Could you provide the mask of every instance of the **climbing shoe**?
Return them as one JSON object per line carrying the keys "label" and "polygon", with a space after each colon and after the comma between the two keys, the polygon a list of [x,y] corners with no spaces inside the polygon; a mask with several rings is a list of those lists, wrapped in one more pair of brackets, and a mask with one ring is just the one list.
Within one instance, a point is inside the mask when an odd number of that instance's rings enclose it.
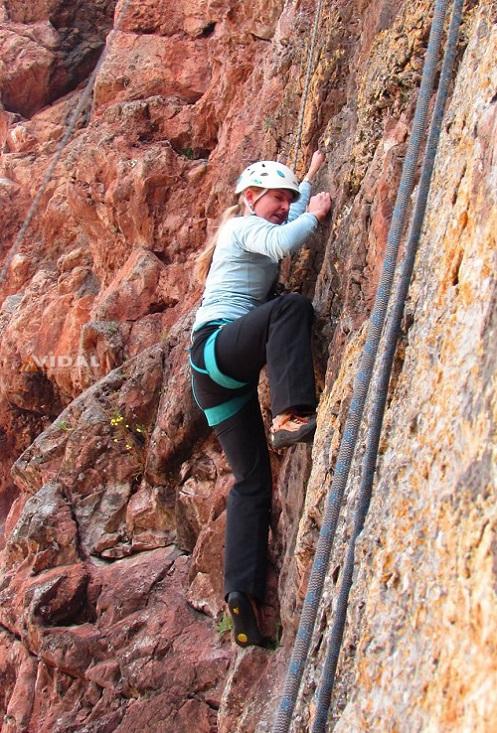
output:
{"label": "climbing shoe", "polygon": [[302,416],[283,413],[274,419],[270,432],[270,436],[272,447],[276,449],[292,446],[298,443],[307,443],[312,442],[316,428],[316,415]]}
{"label": "climbing shoe", "polygon": [[255,610],[248,596],[244,593],[234,591],[229,594],[227,600],[228,606],[233,623],[234,637],[235,643],[241,647],[245,647],[252,645],[265,646],[265,640],[260,631],[258,625]]}

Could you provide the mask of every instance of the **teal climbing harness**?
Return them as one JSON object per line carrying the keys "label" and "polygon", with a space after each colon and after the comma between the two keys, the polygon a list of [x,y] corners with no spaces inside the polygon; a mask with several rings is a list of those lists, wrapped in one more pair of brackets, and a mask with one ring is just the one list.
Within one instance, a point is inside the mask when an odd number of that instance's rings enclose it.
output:
{"label": "teal climbing harness", "polygon": [[190,353],[190,364],[192,369],[197,372],[206,375],[219,386],[229,390],[237,390],[247,386],[247,391],[217,405],[210,407],[202,407],[195,392],[194,382],[192,377],[192,390],[197,405],[203,410],[209,426],[214,426],[231,417],[241,410],[244,405],[250,400],[254,392],[254,387],[248,383],[239,381],[222,373],[217,363],[215,349],[216,340],[223,326],[232,321],[225,319],[207,322],[204,326],[217,326],[216,330],[211,333],[204,344],[204,369],[193,363]]}

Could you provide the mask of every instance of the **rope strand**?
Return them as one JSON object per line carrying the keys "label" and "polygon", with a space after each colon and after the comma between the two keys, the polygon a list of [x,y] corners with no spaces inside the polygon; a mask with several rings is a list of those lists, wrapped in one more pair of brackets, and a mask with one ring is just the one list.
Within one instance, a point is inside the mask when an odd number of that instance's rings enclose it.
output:
{"label": "rope strand", "polygon": [[376,293],[374,306],[369,321],[366,341],[359,363],[348,413],[337,458],[332,484],[328,494],[323,519],[294,646],[288,668],[283,695],[275,717],[273,733],[288,733],[290,726],[307,659],[337,527],[339,514],[356,445],[366,399],[391,292],[397,256],[406,219],[419,155],[438,61],[448,0],[436,0],[434,13],[410,139],[404,162],[389,232],[381,276]]}
{"label": "rope strand", "polygon": [[314,23],[308,55],[307,62],[306,76],[304,86],[304,90],[301,103],[299,115],[299,120],[295,140],[295,148],[293,164],[293,169],[296,170],[298,161],[301,143],[307,100],[310,88],[310,84],[314,67],[314,57],[319,27],[319,22],[323,4],[323,0],[318,0],[318,2],[315,14]]}
{"label": "rope strand", "polygon": [[385,328],[377,386],[371,410],[371,422],[366,435],[366,448],[361,467],[361,481],[352,534],[347,551],[333,624],[329,636],[328,648],[317,693],[316,716],[311,733],[324,733],[327,721],[334,686],[336,670],[342,643],[347,614],[348,600],[353,578],[356,541],[364,526],[371,499],[373,482],[390,377],[403,314],[426,211],[427,203],[449,88],[452,75],[462,17],[463,0],[455,0],[438,90],[425,152],[418,191],[404,259],[392,306],[392,310]]}

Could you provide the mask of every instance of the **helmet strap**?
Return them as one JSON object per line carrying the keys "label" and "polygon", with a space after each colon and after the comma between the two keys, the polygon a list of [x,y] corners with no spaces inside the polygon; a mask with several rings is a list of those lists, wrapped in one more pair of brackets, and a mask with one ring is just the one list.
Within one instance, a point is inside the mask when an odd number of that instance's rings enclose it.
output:
{"label": "helmet strap", "polygon": [[255,209],[254,208],[256,203],[267,193],[269,189],[263,189],[261,193],[254,199],[252,203],[249,202],[245,195],[244,196],[244,201],[246,205],[251,213],[255,213]]}

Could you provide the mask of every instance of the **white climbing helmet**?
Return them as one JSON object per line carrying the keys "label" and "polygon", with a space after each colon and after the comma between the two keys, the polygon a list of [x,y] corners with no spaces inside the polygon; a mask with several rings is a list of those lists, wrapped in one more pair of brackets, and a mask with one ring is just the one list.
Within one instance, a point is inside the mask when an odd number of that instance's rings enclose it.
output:
{"label": "white climbing helmet", "polygon": [[242,192],[246,189],[253,186],[265,189],[287,189],[294,193],[295,202],[300,196],[298,179],[290,168],[276,161],[258,161],[248,166],[241,174],[238,179],[236,184],[235,193],[238,194]]}

